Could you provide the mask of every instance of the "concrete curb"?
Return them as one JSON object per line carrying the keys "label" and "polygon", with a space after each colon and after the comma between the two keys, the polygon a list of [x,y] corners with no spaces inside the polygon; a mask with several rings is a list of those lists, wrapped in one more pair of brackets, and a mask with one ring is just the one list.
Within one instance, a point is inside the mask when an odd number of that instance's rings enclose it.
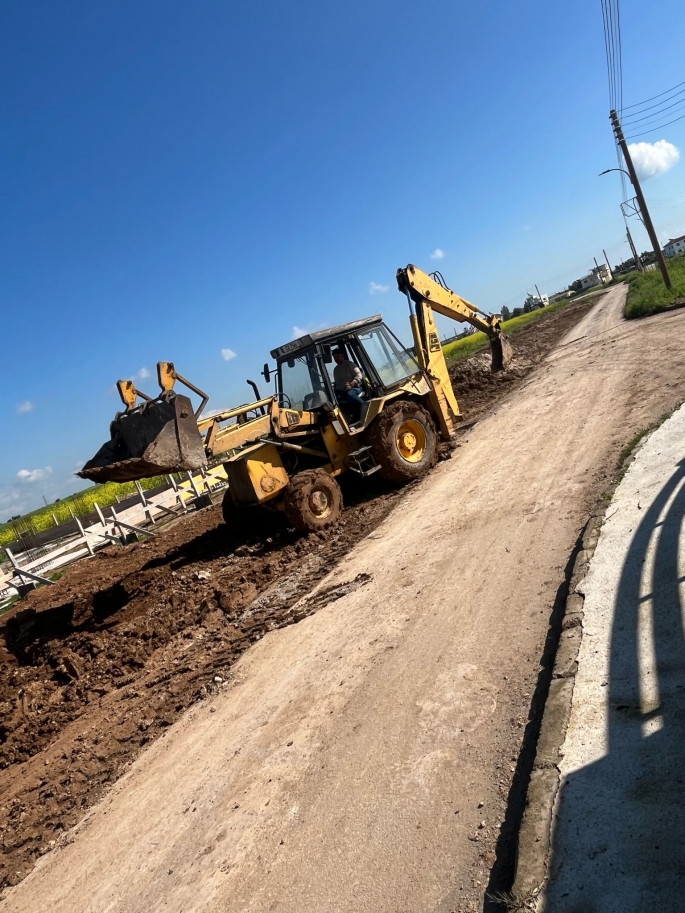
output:
{"label": "concrete curb", "polygon": [[605,497],[610,496],[590,517],[583,532],[581,549],[578,553],[572,571],[552,677],[546,702],[526,799],[526,806],[519,831],[515,879],[512,888],[512,894],[524,910],[538,911],[542,902],[548,873],[554,814],[561,778],[559,761],[570,719],[578,655],[583,635],[584,601],[581,585],[587,573],[598,542],[601,528],[616,490],[629,466],[636,457],[645,442],[668,416],[664,416],[661,421],[644,434],[622,466]]}
{"label": "concrete curb", "polygon": [[[528,789],[525,809],[519,833],[516,872],[512,893],[517,899],[531,903],[538,895],[546,880],[552,831],[553,812],[560,783],[559,759],[570,717],[578,653],[581,641],[584,599],[578,588],[586,574],[599,537],[599,532],[606,508],[599,514],[593,515],[586,525],[582,540],[582,549],[578,552],[573,568],[558,647],[538,741],[535,759]],[[531,905],[524,909],[537,909]]]}

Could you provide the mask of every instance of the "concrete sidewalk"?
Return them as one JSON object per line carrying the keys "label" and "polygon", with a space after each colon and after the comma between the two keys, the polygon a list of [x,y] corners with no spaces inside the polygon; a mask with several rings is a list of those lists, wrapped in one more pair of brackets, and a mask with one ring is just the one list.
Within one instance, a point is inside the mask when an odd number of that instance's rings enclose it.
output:
{"label": "concrete sidewalk", "polygon": [[681,531],[685,507],[685,405],[646,440],[615,492],[583,588],[585,595],[583,630],[570,721],[562,751],[562,784],[556,806],[549,882],[542,908],[550,913],[659,913],[683,910],[685,879],[685,639],[683,631],[685,548]]}

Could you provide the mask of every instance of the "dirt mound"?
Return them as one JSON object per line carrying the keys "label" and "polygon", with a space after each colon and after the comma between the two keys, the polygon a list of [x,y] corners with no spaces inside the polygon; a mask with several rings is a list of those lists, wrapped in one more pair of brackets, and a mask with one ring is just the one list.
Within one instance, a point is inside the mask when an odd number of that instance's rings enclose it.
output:
{"label": "dirt mound", "polygon": [[[191,704],[224,685],[237,658],[268,631],[291,624],[336,598],[335,594],[308,604],[305,612],[294,612],[292,606],[322,578],[352,546],[374,529],[399,500],[402,492],[376,480],[343,479],[346,510],[334,530],[305,538],[286,530],[265,541],[246,542],[231,553],[218,505],[184,519],[149,541],[124,548],[111,547],[69,569],[55,586],[39,589],[1,620],[0,631],[0,840],[0,887],[19,882],[28,873],[37,858],[60,840],[136,756]],[[507,374],[491,375],[488,356],[480,354],[453,367],[450,373],[466,421],[477,419],[528,373],[590,306],[584,303],[545,316],[514,338],[515,360]]]}

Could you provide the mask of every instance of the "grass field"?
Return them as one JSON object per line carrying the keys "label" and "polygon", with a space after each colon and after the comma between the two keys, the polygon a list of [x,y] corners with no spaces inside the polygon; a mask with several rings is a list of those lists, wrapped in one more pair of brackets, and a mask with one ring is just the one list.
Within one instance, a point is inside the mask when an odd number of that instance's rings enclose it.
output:
{"label": "grass field", "polygon": [[[514,335],[520,330],[547,314],[561,309],[573,301],[578,301],[580,297],[586,298],[593,294],[600,294],[602,290],[582,296],[578,296],[572,299],[566,299],[550,304],[544,308],[520,315],[502,323],[502,329],[507,336]],[[448,344],[444,348],[444,352],[447,363],[452,364],[470,356],[476,352],[488,346],[489,342],[487,336],[480,331],[464,338]]]}
{"label": "grass field", "polygon": [[[58,523],[67,522],[72,518],[72,511],[75,516],[82,516],[93,512],[96,501],[102,509],[137,492],[134,482],[122,483],[109,482],[105,484],[92,486],[40,509],[24,515],[17,521],[10,521],[0,525],[0,546],[10,545],[17,537],[17,529],[39,532],[54,526],[56,517]],[[141,487],[146,490],[166,482],[166,476],[141,480]]]}
{"label": "grass field", "polygon": [[666,261],[673,286],[670,291],[665,287],[660,271],[656,270],[641,273],[637,272],[631,273],[626,277],[629,284],[629,291],[625,309],[626,318],[633,319],[647,316],[658,312],[685,298],[685,256],[681,255]]}

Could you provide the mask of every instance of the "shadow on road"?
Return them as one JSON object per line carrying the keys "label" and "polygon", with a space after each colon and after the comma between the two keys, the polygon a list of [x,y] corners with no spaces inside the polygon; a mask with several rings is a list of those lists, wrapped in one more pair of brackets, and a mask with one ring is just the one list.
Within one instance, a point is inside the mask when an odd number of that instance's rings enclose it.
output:
{"label": "shadow on road", "polygon": [[611,639],[608,691],[608,755],[568,776],[563,784],[551,862],[551,884],[545,909],[552,913],[664,913],[683,909],[682,891],[685,885],[685,645],[679,548],[685,505],[685,461],[681,462],[647,511],[634,534],[623,566],[616,598]]}

